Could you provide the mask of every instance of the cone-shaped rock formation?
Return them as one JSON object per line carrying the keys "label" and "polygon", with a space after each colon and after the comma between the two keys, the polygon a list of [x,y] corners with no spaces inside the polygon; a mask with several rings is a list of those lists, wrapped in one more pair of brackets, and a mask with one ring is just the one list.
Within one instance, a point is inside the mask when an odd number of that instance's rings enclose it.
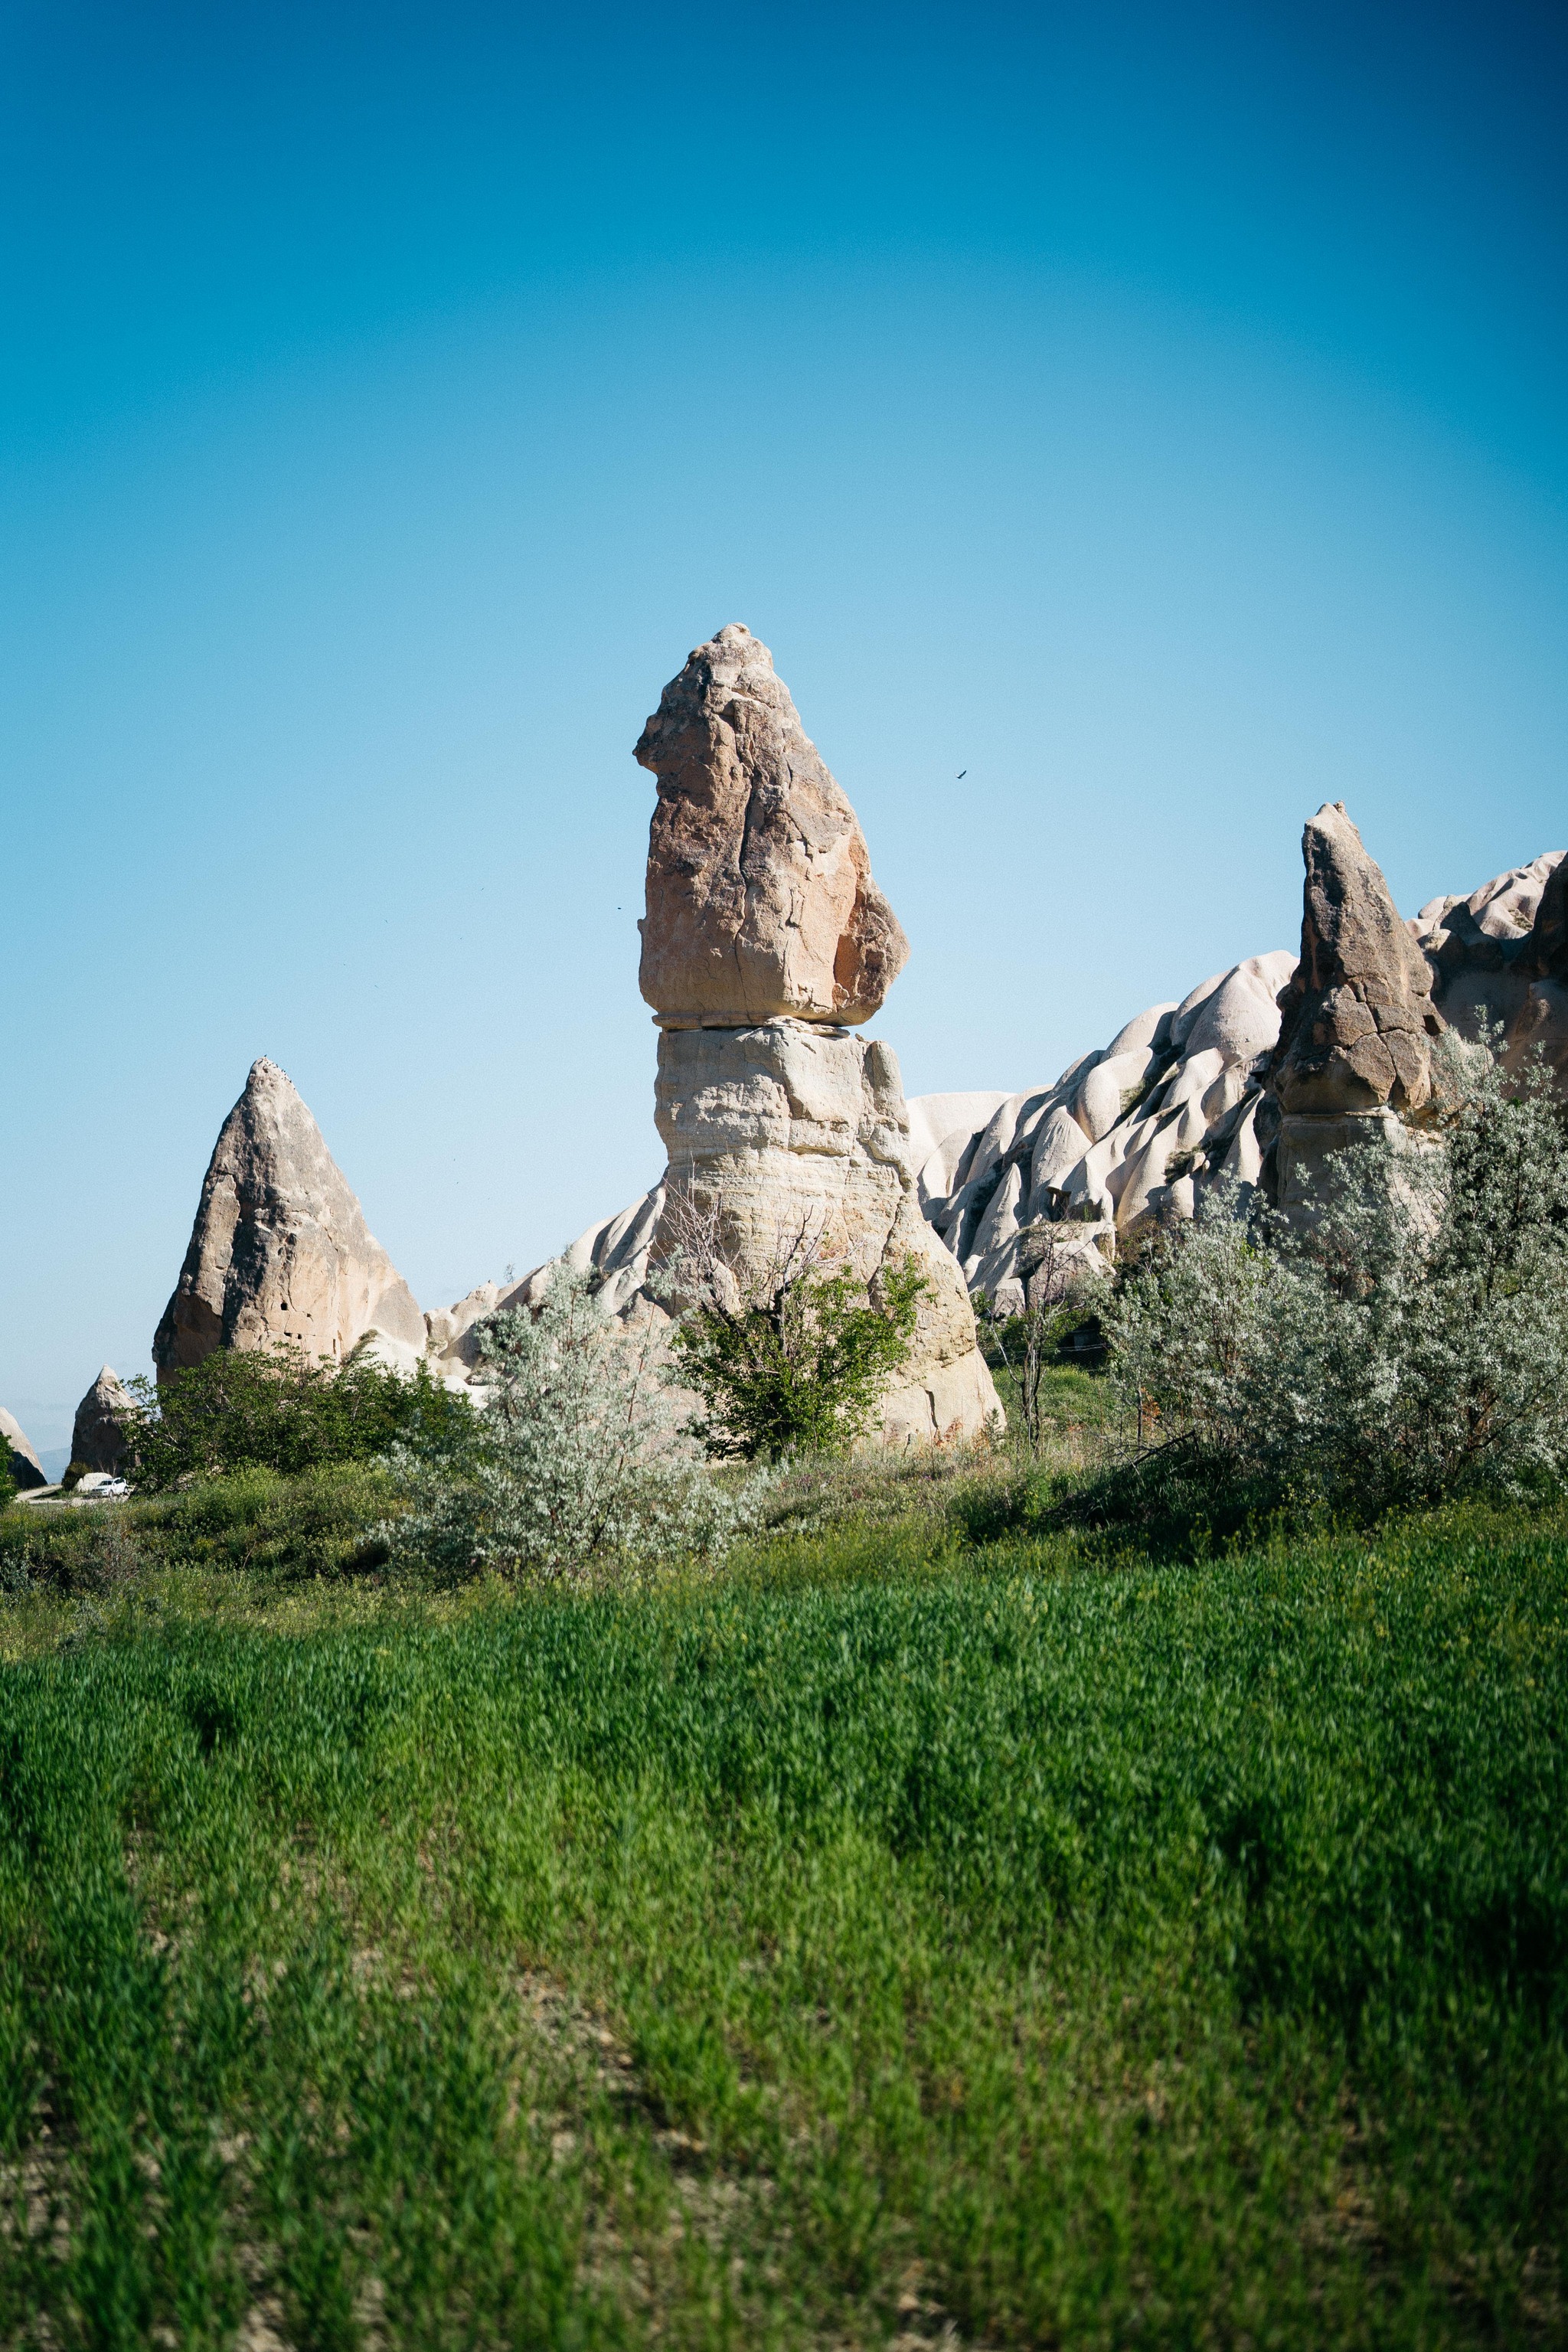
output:
{"label": "cone-shaped rock formation", "polygon": [[1405,1121],[1426,1111],[1433,1096],[1431,1043],[1445,1024],[1433,1006],[1431,968],[1410,927],[1401,920],[1385,881],[1342,803],[1329,803],[1309,821],[1302,836],[1305,870],[1300,962],[1280,996],[1281,1033],[1268,1066],[1269,1115],[1279,1125],[1260,1171],[1267,1192],[1293,1221],[1312,1223],[1321,1211],[1331,1160],[1381,1124],[1392,1147],[1403,1144]]}
{"label": "cone-shaped rock formation", "polygon": [[651,825],[640,977],[641,992],[665,1027],[748,1025],[783,1016],[854,1025],[874,1014],[907,958],[908,941],[872,878],[867,845],[850,803],[805,734],[768,648],[734,623],[692,652],[647,724],[634,756],[658,779],[658,800]]}
{"label": "cone-shaped rock formation", "polygon": [[122,1467],[126,1451],[122,1415],[132,1410],[133,1401],[113,1370],[106,1363],[79,1403],[75,1415],[71,1449],[72,1463],[91,1471],[116,1473]]}
{"label": "cone-shaped rock formation", "polygon": [[16,1420],[5,1410],[0,1408],[0,1465],[7,1469],[16,1490],[25,1491],[48,1485],[49,1481],[42,1467],[36,1451]]}
{"label": "cone-shaped rock formation", "polygon": [[198,1362],[218,1348],[251,1349],[278,1344],[295,1346],[312,1357],[340,1360],[373,1328],[423,1353],[427,1340],[424,1318],[406,1285],[367,1227],[359,1203],[333,1160],[312,1117],[284,1072],[264,1057],[254,1063],[243,1094],[224,1123],[204,1183],[193,1234],[177,1286],[157,1329],[153,1352],[161,1378]]}

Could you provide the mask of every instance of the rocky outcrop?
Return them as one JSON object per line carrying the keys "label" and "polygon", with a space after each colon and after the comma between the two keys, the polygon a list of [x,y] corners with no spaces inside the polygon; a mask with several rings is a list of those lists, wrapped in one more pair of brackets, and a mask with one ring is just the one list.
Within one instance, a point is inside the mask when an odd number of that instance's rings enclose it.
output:
{"label": "rocky outcrop", "polygon": [[1013,1311],[1022,1305],[1027,1258],[1045,1230],[1087,1266],[1108,1265],[1121,1241],[1153,1219],[1188,1215],[1218,1176],[1263,1186],[1289,1210],[1301,1206],[1331,1153],[1381,1126],[1397,1144],[1430,1113],[1433,1038],[1447,1022],[1473,1036],[1482,1017],[1503,1025],[1510,1062],[1538,1044],[1568,1093],[1568,856],[1552,852],[1488,883],[1468,898],[1440,898],[1406,926],[1342,805],[1321,809],[1306,828],[1302,961],[1278,950],[1205,981],[1178,1005],[1154,1005],[1047,1087],[1010,1095],[915,1098],[909,1113],[927,1146],[919,1171],[923,1212],[962,1263],[970,1287]]}
{"label": "rocky outcrop", "polygon": [[[892,1048],[838,1029],[790,1021],[742,1029],[674,1032],[662,1039],[655,1116],[669,1158],[666,1183],[672,1201],[718,1216],[726,1262],[742,1281],[781,1262],[799,1234],[819,1245],[826,1261],[848,1266],[869,1289],[883,1266],[913,1254],[927,1276],[902,1386],[882,1402],[883,1434],[898,1440],[976,1432],[996,1405],[991,1379],[976,1347],[973,1314],[959,1268],[938,1244],[921,1213],[908,1112]],[[680,1247],[680,1229],[665,1215],[652,1237],[655,1261]]]}
{"label": "rocky outcrop", "polygon": [[[1469,895],[1435,899],[1406,927],[1342,807],[1324,808],[1305,830],[1304,969],[1284,950],[1251,958],[1127,1022],[1106,1046],[1079,1057],[1051,1087],[933,1095],[906,1101],[893,1154],[912,1165],[922,1219],[957,1263],[969,1288],[1012,1312],[1022,1306],[1028,1269],[1048,1230],[1056,1264],[1107,1270],[1120,1244],[1152,1222],[1192,1214],[1206,1188],[1223,1179],[1269,1188],[1295,1205],[1332,1151],[1380,1123],[1397,1139],[1430,1102],[1432,1034],[1446,1021],[1473,1035],[1482,1014],[1505,1025],[1510,1059],[1540,1042],[1568,1093],[1568,856],[1550,852]],[[778,1203],[813,1197],[815,1158],[829,1139],[833,1195],[872,1233],[892,1199],[879,1193],[875,1139],[889,1125],[861,1112],[880,1092],[868,1049],[819,1024],[793,1024],[822,1049],[809,1057],[779,1036],[747,1047],[743,1085],[729,1045],[672,1047],[661,1056],[658,1118],[674,1164],[690,1182],[706,1153],[742,1220],[754,1221],[773,1182]],[[638,1301],[666,1198],[663,1186],[586,1231],[567,1255],[599,1276],[617,1309]],[[542,1269],[504,1296],[490,1285],[458,1305],[445,1346],[460,1361],[464,1330],[495,1302],[519,1303],[542,1280]],[[862,1055],[857,1069],[833,1063],[845,1043]],[[1269,1088],[1270,1065],[1283,1076],[1288,1105]],[[799,1167],[786,1176],[781,1157],[799,1146]]]}
{"label": "rocky outcrop", "polygon": [[310,1357],[341,1361],[367,1333],[381,1332],[413,1361],[425,1353],[427,1339],[424,1318],[403,1279],[368,1229],[359,1202],[337,1168],[310,1112],[283,1071],[264,1057],[254,1064],[242,1096],[223,1125],[204,1183],[192,1238],[176,1287],[157,1329],[153,1350],[160,1379],[196,1363],[218,1348],[296,1347]]}
{"label": "rocky outcrop", "polygon": [[77,1408],[73,1428],[71,1461],[90,1472],[116,1474],[123,1467],[126,1451],[123,1416],[133,1411],[133,1400],[110,1367],[105,1364]]}
{"label": "rocky outcrop", "polygon": [[1327,1166],[1335,1155],[1365,1138],[1380,1123],[1391,1144],[1402,1142],[1405,1124],[1427,1112],[1433,1098],[1432,1042],[1445,1025],[1433,1003],[1429,965],[1342,803],[1329,803],[1310,820],[1303,833],[1304,886],[1300,961],[1279,1002],[1282,1024],[1267,1077],[1278,1129],[1264,1171],[1265,1189],[1287,1216],[1310,1220],[1319,1206]]}
{"label": "rocky outcrop", "polygon": [[868,852],[853,808],[802,728],[788,690],[773,672],[771,652],[742,625],[731,624],[692,653],[646,725],[634,756],[658,777],[658,797],[650,829],[640,976],[641,992],[663,1027],[752,1024],[781,1017],[856,1025],[875,1013],[908,956],[905,937],[871,877]]}
{"label": "rocky outcrop", "polygon": [[[1059,1229],[1055,1257],[1098,1270],[1114,1260],[1118,1241],[1163,1215],[1190,1215],[1204,1187],[1222,1176],[1256,1183],[1263,1152],[1255,1122],[1263,1105],[1263,1070],[1279,1030],[1279,992],[1293,971],[1293,958],[1277,950],[1208,978],[1179,1003],[1154,1005],[1125,1024],[1107,1045],[1075,1060],[1054,1084],[1000,1097],[918,1097],[910,1109],[928,1135],[944,1125],[943,1104],[963,1106],[959,1118],[928,1149],[918,1171],[922,1212],[961,1265],[970,1289],[993,1298],[1005,1313],[1021,1309],[1030,1235],[1046,1224]],[[989,1107],[988,1116],[969,1125],[974,1103]]]}
{"label": "rocky outcrop", "polygon": [[1432,981],[1426,959],[1398,913],[1381,871],[1367,853],[1342,803],[1325,804],[1304,828],[1302,849],[1306,867],[1300,961],[1280,999],[1281,1030],[1269,1067],[1269,1084],[1283,1114],[1352,1115],[1391,1109],[1407,1118],[1426,1108],[1432,1093],[1430,1045],[1443,1025],[1432,1004]]}
{"label": "rocky outcrop", "polygon": [[1443,1019],[1469,1039],[1478,1036],[1482,1024],[1502,1030],[1506,1059],[1516,1068],[1531,1052],[1540,1051],[1563,1087],[1568,1090],[1568,856],[1549,851],[1525,866],[1492,878],[1466,898],[1444,896],[1423,908],[1410,928],[1430,967],[1434,1004]]}
{"label": "rocky outcrop", "polygon": [[[807,738],[765,646],[735,624],[696,650],[665,692],[635,751],[659,781],[650,835],[640,982],[660,1028],[655,1118],[669,1160],[665,1180],[625,1212],[589,1229],[565,1255],[598,1276],[608,1304],[626,1316],[662,1314],[647,1270],[679,1264],[691,1217],[711,1219],[729,1281],[760,1285],[802,1236],[823,1264],[849,1267],[872,1294],[883,1268],[914,1253],[928,1275],[901,1388],[882,1401],[882,1435],[894,1442],[977,1433],[998,1407],[961,1273],[921,1215],[915,1142],[892,1049],[852,1034],[877,1009],[909,952],[901,929],[870,877],[868,853],[852,807]],[[451,1365],[474,1360],[474,1326],[486,1311],[531,1299],[549,1271],[542,1266],[508,1293],[460,1302],[430,1333]]]}
{"label": "rocky outcrop", "polygon": [[871,880],[868,854],[852,807],[805,735],[766,647],[734,624],[696,650],[665,692],[635,751],[659,781],[650,835],[640,984],[661,1028],[655,1118],[668,1156],[666,1188],[645,1246],[624,1234],[625,1274],[637,1257],[675,1264],[691,1215],[713,1219],[730,1276],[743,1288],[763,1282],[803,1235],[825,1262],[848,1266],[872,1290],[883,1266],[915,1252],[929,1276],[900,1392],[883,1402],[884,1435],[897,1439],[976,1433],[997,1405],[963,1281],[922,1221],[907,1108],[892,1050],[851,1033],[879,1007],[909,951],[893,913]]}
{"label": "rocky outcrop", "polygon": [[50,1481],[43,1469],[37,1454],[18,1422],[5,1410],[0,1410],[0,1461],[8,1471],[14,1486],[19,1493],[49,1485]]}

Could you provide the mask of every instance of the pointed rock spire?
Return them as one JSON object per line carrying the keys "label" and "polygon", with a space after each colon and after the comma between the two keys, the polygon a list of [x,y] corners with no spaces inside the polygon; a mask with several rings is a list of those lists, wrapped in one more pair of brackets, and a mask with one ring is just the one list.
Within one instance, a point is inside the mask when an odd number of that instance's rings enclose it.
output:
{"label": "pointed rock spire", "polygon": [[1304,829],[1305,881],[1300,962],[1280,996],[1281,1031],[1269,1067],[1269,1083],[1286,1114],[1358,1114],[1384,1108],[1406,1114],[1422,1109],[1432,1095],[1430,1041],[1444,1025],[1432,1007],[1430,967],[1401,918],[1379,868],[1367,853],[1342,803],[1323,805]]}
{"label": "pointed rock spire", "polygon": [[50,1484],[37,1453],[19,1423],[8,1411],[0,1408],[0,1465],[7,1469],[16,1491],[26,1491]]}
{"label": "pointed rock spire", "polygon": [[116,1473],[122,1467],[126,1450],[122,1416],[132,1410],[134,1402],[112,1369],[106,1363],[77,1408],[73,1428],[70,1461],[90,1471]]}
{"label": "pointed rock spire", "polygon": [[874,1014],[908,957],[908,943],[888,903],[871,878],[868,851],[852,806],[804,730],[767,647],[737,623],[693,651],[647,723],[634,756],[658,779],[658,797],[651,825],[640,978],[641,992],[664,1027],[738,1026],[784,1017],[856,1025]]}
{"label": "pointed rock spire", "polygon": [[223,1125],[204,1183],[193,1234],[176,1287],[158,1328],[152,1349],[161,1378],[196,1363],[217,1349],[293,1345],[313,1357],[342,1360],[373,1327],[424,1353],[426,1336],[423,1317],[405,1282],[368,1229],[358,1201],[338,1170],[309,1110],[283,1070],[264,1057],[253,1065],[244,1092]]}

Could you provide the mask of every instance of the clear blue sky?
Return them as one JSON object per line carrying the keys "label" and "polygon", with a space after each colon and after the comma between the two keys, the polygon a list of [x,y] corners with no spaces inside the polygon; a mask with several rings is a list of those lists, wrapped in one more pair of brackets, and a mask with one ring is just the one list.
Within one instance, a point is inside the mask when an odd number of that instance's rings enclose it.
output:
{"label": "clear blue sky", "polygon": [[218,1126],[258,1052],[290,1070],[383,1240],[426,1306],[541,1256],[654,1178],[653,1033],[635,986],[650,784],[629,746],[689,646],[732,618],[762,635],[862,822],[914,953],[880,1020],[913,1091],[1040,1082],[1142,1006],[1297,932],[1301,819],[1324,798],[1345,798],[1405,909],[1565,842],[1568,18],[1547,7],[1170,5],[629,8],[47,4],[0,16],[0,165],[5,184],[0,706],[7,1066],[0,1123],[0,1399],[49,1447],[100,1360],[143,1370]]}

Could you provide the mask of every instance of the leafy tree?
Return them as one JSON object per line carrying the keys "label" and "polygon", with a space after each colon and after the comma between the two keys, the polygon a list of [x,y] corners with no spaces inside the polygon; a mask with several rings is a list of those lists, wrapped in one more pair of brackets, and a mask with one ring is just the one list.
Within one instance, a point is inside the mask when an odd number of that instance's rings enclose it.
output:
{"label": "leafy tree", "polygon": [[412,1508],[382,1530],[395,1565],[451,1583],[483,1572],[545,1579],[580,1577],[599,1565],[716,1556],[757,1519],[763,1481],[753,1479],[742,1488],[717,1480],[679,1421],[661,1374],[662,1345],[649,1322],[627,1328],[605,1311],[589,1276],[561,1261],[534,1308],[499,1314],[479,1328],[478,1349],[489,1404],[468,1424],[461,1445],[404,1444],[391,1456]]}
{"label": "leafy tree", "polygon": [[698,1394],[707,1411],[696,1427],[714,1455],[777,1461],[799,1453],[842,1453],[865,1433],[891,1379],[909,1356],[920,1300],[931,1286],[914,1254],[881,1268],[868,1289],[848,1267],[823,1263],[819,1239],[804,1222],[761,1275],[743,1281],[724,1253],[716,1213],[679,1202],[673,1217],[679,1245],[664,1277],[670,1297],[683,1308],[670,1344],[672,1374]]}
{"label": "leafy tree", "polygon": [[218,1350],[155,1388],[144,1376],[129,1383],[135,1405],[121,1420],[127,1441],[127,1474],[138,1489],[155,1491],[258,1465],[293,1475],[323,1464],[374,1460],[400,1441],[450,1436],[473,1418],[469,1403],[435,1381],[422,1364],[410,1380],[373,1360],[363,1344],[341,1365],[307,1357],[298,1349]]}

